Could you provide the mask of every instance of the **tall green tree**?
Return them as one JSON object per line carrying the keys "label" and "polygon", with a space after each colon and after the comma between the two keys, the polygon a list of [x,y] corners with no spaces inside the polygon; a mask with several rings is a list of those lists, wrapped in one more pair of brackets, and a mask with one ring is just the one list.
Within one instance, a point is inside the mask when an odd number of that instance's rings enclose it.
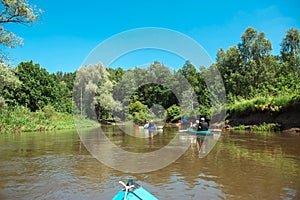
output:
{"label": "tall green tree", "polygon": [[261,31],[258,35],[257,30],[251,27],[248,27],[242,35],[241,38],[242,41],[238,44],[238,49],[240,50],[242,58],[245,63],[250,62],[252,58],[253,59],[255,60],[259,58],[269,54],[271,52],[272,48],[271,42],[269,40],[265,39],[265,34]]}
{"label": "tall green tree", "polygon": [[56,102],[59,102],[60,98],[60,93],[57,82],[55,80],[55,75],[49,74],[45,68],[41,68],[39,64],[35,64],[31,61],[29,62],[22,62],[17,66],[15,74],[21,82],[21,84],[9,93],[7,97],[8,101],[11,105],[21,105],[27,107],[32,111],[35,111],[42,108],[47,105],[51,105],[55,106]]}
{"label": "tall green tree", "polygon": [[113,98],[112,89],[113,91],[113,82],[109,78],[109,74],[101,63],[96,64],[92,64],[87,66],[82,66],[76,73],[76,79],[74,84],[73,95],[73,99],[77,108],[80,112],[81,115],[85,115],[91,119],[104,119],[112,116],[111,110],[114,108],[118,111],[118,103]]}
{"label": "tall green tree", "polygon": [[241,96],[239,97],[249,98],[253,97],[259,88],[267,87],[269,81],[274,78],[274,69],[269,64],[274,62],[276,59],[271,55],[272,45],[270,41],[265,38],[265,34],[262,32],[258,33],[254,28],[249,27],[244,32],[241,37],[241,42],[237,44],[237,46],[230,47],[227,51],[220,49],[217,54],[217,60],[216,65],[220,71],[222,75],[225,84],[225,88],[229,98]]}
{"label": "tall green tree", "polygon": [[235,46],[232,47],[231,47],[226,51],[222,49],[219,50],[217,54],[216,64],[220,72],[224,82],[225,88],[226,91],[230,101],[232,96],[237,96],[242,93],[243,75],[241,60],[241,53],[239,49]]}
{"label": "tall green tree", "polygon": [[102,70],[101,77],[97,85],[97,88],[95,94],[94,101],[97,117],[99,119],[105,119],[103,120],[112,119],[113,115],[112,110],[114,110],[114,112],[118,112],[121,110],[121,106],[119,102],[113,99],[113,94],[114,82],[110,80],[109,75],[109,74],[106,70]]}
{"label": "tall green tree", "polygon": [[[187,60],[181,69],[178,70],[178,73],[181,75],[187,80],[190,85],[190,89],[186,90],[182,89],[182,93],[184,101],[183,103],[185,107],[187,106],[190,108],[185,110],[189,113],[182,113],[186,116],[193,116],[198,115],[200,114],[198,108],[200,103],[203,107],[205,107],[209,106],[209,101],[206,84],[204,80],[203,76],[199,67],[198,71],[195,66],[188,60]],[[193,94],[194,92],[197,98],[198,99],[193,99]],[[201,108],[200,112],[203,111]]]}
{"label": "tall green tree", "polygon": [[[238,44],[238,48],[241,53],[241,63],[243,67],[240,70],[241,74],[245,76],[244,85],[250,86],[250,91],[253,87],[255,88],[259,87],[262,83],[263,74],[268,70],[263,63],[266,56],[270,54],[272,47],[271,42],[265,38],[265,35],[262,31],[258,34],[256,30],[250,27],[246,29],[245,33],[243,33],[241,38],[242,42]],[[246,91],[245,89],[242,95],[246,95]]]}
{"label": "tall green tree", "polygon": [[299,30],[295,28],[292,28],[288,30],[285,36],[282,41],[281,46],[281,52],[280,50],[282,60],[286,63],[289,71],[299,71],[300,63],[300,35]]}

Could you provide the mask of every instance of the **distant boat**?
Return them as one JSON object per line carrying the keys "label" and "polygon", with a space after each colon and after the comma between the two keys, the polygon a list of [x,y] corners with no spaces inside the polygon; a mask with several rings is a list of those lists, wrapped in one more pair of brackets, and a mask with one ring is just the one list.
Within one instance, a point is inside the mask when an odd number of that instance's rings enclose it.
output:
{"label": "distant boat", "polygon": [[112,200],[158,200],[158,198],[157,198],[153,195],[138,184],[132,181],[134,180],[130,179],[126,185],[122,181],[118,182],[124,186],[124,188],[117,193],[113,198]]}

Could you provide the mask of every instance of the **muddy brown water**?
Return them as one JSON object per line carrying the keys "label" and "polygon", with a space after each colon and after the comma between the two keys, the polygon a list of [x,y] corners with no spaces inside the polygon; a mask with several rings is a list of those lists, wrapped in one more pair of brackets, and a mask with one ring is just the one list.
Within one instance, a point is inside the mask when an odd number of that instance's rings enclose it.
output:
{"label": "muddy brown water", "polygon": [[[278,133],[222,133],[217,143],[207,156],[199,158],[199,145],[193,143],[181,157],[165,168],[150,172],[135,174],[128,174],[111,168],[103,164],[93,157],[86,149],[75,130],[64,131],[0,135],[0,199],[110,199],[122,188],[118,181],[125,181],[129,178],[133,178],[137,182],[160,199],[240,199],[244,200],[257,199],[300,199],[300,136]],[[176,133],[176,129],[167,129],[150,138],[144,138],[142,142],[111,127],[104,128],[110,131],[109,138],[125,147],[136,148],[139,152],[148,151],[150,147],[158,148],[165,144],[164,138],[169,137]],[[194,136],[190,136],[185,133],[180,133],[184,139],[192,140]],[[157,162],[164,158],[157,157]]]}

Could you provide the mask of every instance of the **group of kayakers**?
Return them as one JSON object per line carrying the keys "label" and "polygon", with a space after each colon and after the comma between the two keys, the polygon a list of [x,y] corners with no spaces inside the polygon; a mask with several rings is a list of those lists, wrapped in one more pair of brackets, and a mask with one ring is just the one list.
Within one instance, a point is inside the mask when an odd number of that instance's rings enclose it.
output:
{"label": "group of kayakers", "polygon": [[[185,129],[188,128],[198,131],[207,131],[209,127],[209,124],[204,117],[198,117],[200,118],[195,118],[187,120],[189,119],[185,118],[182,118],[181,123],[181,127]],[[148,122],[142,127],[145,129],[156,129],[156,126],[154,122],[152,121]]]}
{"label": "group of kayakers", "polygon": [[207,131],[209,127],[209,125],[207,121],[206,121],[204,117],[201,117],[195,120],[196,121],[192,120],[188,120],[185,118],[182,119],[182,125],[186,127],[186,129],[188,125],[190,127],[188,128],[198,131]]}

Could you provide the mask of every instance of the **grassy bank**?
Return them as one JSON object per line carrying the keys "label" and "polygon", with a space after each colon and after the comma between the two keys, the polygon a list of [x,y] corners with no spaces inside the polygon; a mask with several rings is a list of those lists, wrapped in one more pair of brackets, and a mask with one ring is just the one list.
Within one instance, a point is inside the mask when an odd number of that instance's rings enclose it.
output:
{"label": "grassy bank", "polygon": [[290,94],[288,95],[283,95],[275,97],[258,97],[248,100],[244,100],[238,101],[228,106],[228,113],[226,118],[229,124],[233,129],[238,130],[268,131],[275,131],[297,127],[300,128],[299,116],[298,112],[300,108],[300,94]]}
{"label": "grassy bank", "polygon": [[[10,133],[23,132],[38,131],[55,130],[70,129],[74,129],[75,127],[73,116],[72,114],[55,112],[51,106],[46,106],[42,110],[35,112],[30,112],[30,110],[24,107],[17,107],[13,109],[12,108],[8,109],[2,109],[0,115],[0,133]],[[97,126],[97,123],[86,119],[82,117],[81,123],[88,127],[91,126]]]}
{"label": "grassy bank", "polygon": [[300,104],[300,94],[289,94],[291,95],[287,95],[272,97],[257,97],[249,100],[245,100],[237,101],[234,103],[228,106],[228,111],[229,115],[235,114],[238,115],[246,115],[252,112],[272,112],[274,113],[283,111],[286,108],[292,106],[296,106]]}
{"label": "grassy bank", "polygon": [[251,125],[253,126],[245,125],[241,125],[233,127],[233,130],[246,131],[253,131],[258,132],[262,131],[266,132],[265,131],[269,132],[271,131],[273,132],[280,131],[280,125],[276,123],[267,123],[263,122],[262,124],[258,125]]}

